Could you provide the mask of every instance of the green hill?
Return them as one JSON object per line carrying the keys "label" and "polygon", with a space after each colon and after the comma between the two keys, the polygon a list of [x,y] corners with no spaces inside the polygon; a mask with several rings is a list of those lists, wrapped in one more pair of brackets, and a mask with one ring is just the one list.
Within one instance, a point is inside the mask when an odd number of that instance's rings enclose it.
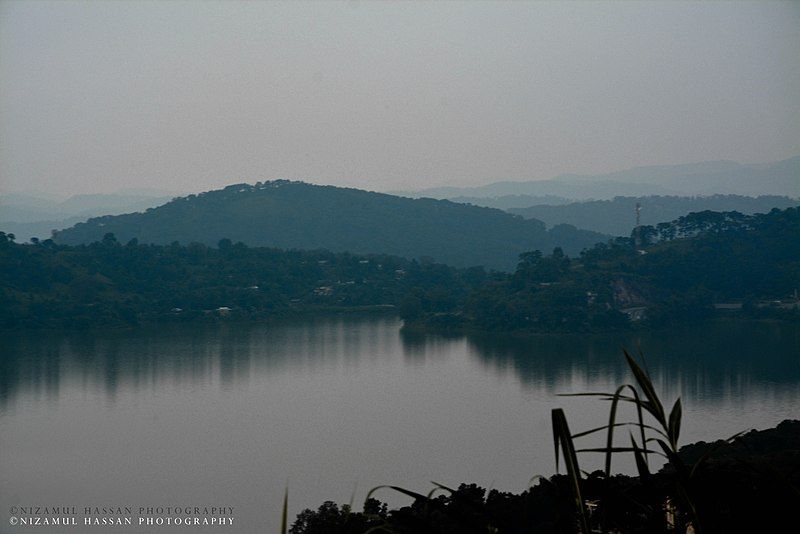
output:
{"label": "green hill", "polygon": [[263,246],[287,249],[326,249],[337,252],[392,254],[408,258],[428,258],[456,266],[482,265],[490,268],[513,270],[520,252],[533,249],[552,250],[556,245],[573,254],[598,242],[605,241],[607,236],[564,225],[548,230],[541,221],[529,220],[494,209],[465,205],[442,200],[406,198],[354,189],[286,181],[273,181],[252,185],[240,184],[209,192],[175,199],[159,207],[140,213],[95,218],[56,233],[54,239],[57,243],[74,245],[99,241],[107,233],[113,233],[121,243],[136,237],[141,243],[167,244],[177,241],[184,244],[192,242],[215,245],[223,238],[253,246]]}

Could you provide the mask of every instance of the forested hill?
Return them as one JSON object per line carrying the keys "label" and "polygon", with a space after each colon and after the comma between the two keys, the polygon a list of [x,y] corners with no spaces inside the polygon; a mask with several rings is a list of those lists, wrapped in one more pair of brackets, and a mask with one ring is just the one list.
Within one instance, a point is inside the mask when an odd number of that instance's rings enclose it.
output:
{"label": "forested hill", "polygon": [[672,221],[693,212],[710,211],[735,211],[745,214],[766,213],[775,208],[782,209],[797,206],[800,201],[784,196],[767,196],[751,197],[736,195],[713,195],[696,197],[666,196],[618,196],[611,200],[599,200],[569,203],[562,205],[534,205],[524,208],[509,208],[508,212],[543,221],[548,225],[569,224],[582,228],[618,236],[629,236],[635,225],[635,211],[637,203],[641,206],[641,225],[652,225]]}
{"label": "forested hill", "polygon": [[462,267],[480,265],[496,269],[513,270],[520,252],[533,249],[550,250],[558,245],[573,255],[584,248],[606,240],[608,236],[563,225],[549,230],[538,220],[528,220],[499,210],[430,199],[412,199],[354,189],[286,181],[273,181],[253,185],[241,184],[210,192],[178,198],[166,204],[143,213],[98,217],[56,233],[53,240],[62,244],[83,244],[101,240],[106,233],[113,233],[121,243],[136,237],[140,243],[168,244],[177,241],[183,244],[194,242],[215,246],[222,238],[251,245],[289,249],[323,249],[361,254],[376,253],[397,255],[408,258],[431,258],[436,261]]}
{"label": "forested hill", "polygon": [[472,292],[455,311],[435,306],[435,299],[420,291],[410,293],[401,308],[406,321],[428,325],[502,331],[587,331],[623,327],[634,321],[658,325],[700,320],[727,306],[743,313],[756,314],[772,312],[797,318],[797,292],[800,288],[800,208],[790,208],[751,216],[735,212],[698,212],[668,223],[639,227],[631,238],[619,238],[584,251],[579,258],[569,258],[558,249],[547,257],[536,251],[524,254],[515,273],[496,277]]}

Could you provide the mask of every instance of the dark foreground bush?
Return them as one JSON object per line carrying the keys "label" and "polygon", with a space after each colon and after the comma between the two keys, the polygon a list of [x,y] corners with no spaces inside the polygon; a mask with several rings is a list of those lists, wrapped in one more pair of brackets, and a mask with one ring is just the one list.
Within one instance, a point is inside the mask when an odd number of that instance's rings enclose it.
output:
{"label": "dark foreground bush", "polygon": [[[776,429],[742,434],[710,444],[702,442],[685,447],[679,447],[682,412],[680,397],[667,412],[648,373],[627,351],[623,351],[635,381],[621,385],[612,393],[590,393],[572,394],[610,401],[608,424],[573,434],[562,408],[551,410],[557,468],[562,459],[567,473],[546,479],[519,495],[485,490],[474,485],[460,485],[456,490],[438,484],[427,496],[394,486],[382,486],[371,490],[361,514],[328,501],[316,512],[304,510],[290,531],[294,534],[367,534],[375,532],[410,533],[506,533],[641,533],[682,532],[703,533],[800,531],[797,515],[800,499],[800,421],[784,421]],[[387,488],[415,498],[411,505],[387,512],[387,507],[371,497],[374,492]],[[632,452],[639,476],[612,475],[612,457]],[[605,469],[585,476],[578,462],[578,453],[604,453]],[[582,437],[606,433],[605,447],[578,448]],[[618,421],[617,404],[626,403],[636,408],[636,421]],[[652,473],[650,458],[657,455],[667,460],[660,472]],[[615,443],[614,434],[627,428],[630,445]]]}
{"label": "dark foreground bush", "polygon": [[[375,499],[369,498],[362,512],[353,512],[347,505],[340,507],[331,502],[324,503],[317,511],[304,510],[289,531],[294,534],[363,534],[367,532],[474,534],[571,533],[578,532],[568,475],[556,475],[548,479],[543,479],[530,489],[519,494],[506,493],[464,484],[453,490],[440,489],[438,496],[419,495],[410,505],[392,511]],[[785,421],[773,429],[749,433],[715,450],[695,475],[694,501],[705,533],[766,532],[797,532],[800,492],[800,421]],[[675,474],[666,468],[647,479],[618,475],[606,478],[600,470],[582,479],[582,494],[590,510],[591,529],[597,532],[649,533],[674,532],[670,500]],[[681,454],[689,462],[696,461],[718,444],[701,443],[681,448]]]}

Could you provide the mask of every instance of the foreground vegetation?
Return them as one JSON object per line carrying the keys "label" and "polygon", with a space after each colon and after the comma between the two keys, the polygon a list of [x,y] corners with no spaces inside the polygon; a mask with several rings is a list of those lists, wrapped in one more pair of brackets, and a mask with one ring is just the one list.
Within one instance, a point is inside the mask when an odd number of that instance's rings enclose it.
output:
{"label": "foreground vegetation", "polygon": [[[679,448],[682,411],[679,398],[667,412],[646,371],[626,353],[635,382],[620,386],[615,392],[585,394],[610,401],[608,425],[572,434],[562,409],[553,409],[553,431],[557,466],[562,452],[567,474],[544,479],[519,495],[463,484],[455,489],[438,484],[426,495],[393,486],[374,488],[367,497],[362,512],[354,512],[350,506],[326,502],[315,511],[308,509],[299,514],[290,531],[294,534],[359,534],[377,532],[404,533],[575,533],[605,532],[628,533],[691,532],[755,532],[784,531],[788,525],[796,525],[795,510],[800,501],[800,421],[785,421],[774,429],[744,434],[710,444],[702,442]],[[378,490],[394,490],[415,499],[411,505],[394,510],[372,497]],[[639,474],[635,477],[612,474],[612,456],[633,453]],[[604,453],[606,469],[584,476],[578,463],[578,453]],[[576,448],[581,439],[600,432],[606,435],[604,448]],[[618,404],[632,404],[637,415],[634,421],[618,422]],[[654,454],[667,460],[662,470],[652,474],[650,467]],[[615,442],[614,434],[628,434]]]}
{"label": "foreground vegetation", "polygon": [[[413,504],[392,510],[376,499],[368,499],[361,512],[333,502],[325,502],[315,510],[305,510],[297,516],[290,530],[294,534],[363,534],[367,532],[496,534],[580,533],[572,496],[570,478],[566,475],[555,475],[518,494],[485,489],[473,484],[462,484],[452,489],[436,487],[437,495],[415,494]],[[750,432],[727,446],[719,446],[695,475],[696,506],[703,521],[701,531],[707,533],[762,532],[791,532],[797,524],[796,512],[800,497],[799,457],[800,421],[785,421],[772,430]],[[685,532],[676,528],[677,510],[670,505],[676,475],[668,468],[644,478],[616,474],[608,478],[600,470],[585,477],[581,483],[582,496],[590,510],[588,520],[590,529],[595,532],[648,533]],[[700,443],[683,448],[680,455],[688,460],[700,451],[707,453],[719,444]]]}

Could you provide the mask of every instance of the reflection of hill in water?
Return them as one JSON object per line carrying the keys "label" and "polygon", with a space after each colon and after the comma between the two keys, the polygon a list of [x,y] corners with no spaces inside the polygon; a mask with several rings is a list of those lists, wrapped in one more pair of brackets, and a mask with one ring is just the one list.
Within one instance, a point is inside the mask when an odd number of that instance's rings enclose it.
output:
{"label": "reflection of hill in water", "polygon": [[551,387],[563,390],[578,377],[587,383],[606,383],[619,384],[631,380],[622,353],[623,346],[634,356],[641,348],[650,372],[659,385],[670,393],[679,393],[686,397],[710,400],[745,394],[749,391],[766,390],[778,394],[784,390],[796,390],[800,385],[800,329],[797,325],[731,322],[681,328],[662,332],[643,332],[632,334],[581,336],[540,336],[527,339],[490,336],[469,336],[470,352],[491,368],[512,369],[524,384],[535,387]]}
{"label": "reflection of hill in water", "polygon": [[0,404],[5,404],[18,393],[31,392],[55,396],[66,382],[81,384],[84,389],[103,390],[113,398],[118,388],[153,389],[163,386],[172,388],[217,382],[223,387],[231,387],[240,381],[246,381],[252,373],[283,373],[326,366],[355,364],[367,354],[388,354],[390,347],[399,343],[397,333],[400,321],[386,318],[364,319],[319,318],[301,321],[272,324],[169,325],[161,328],[145,327],[134,330],[71,332],[14,332],[0,340]]}
{"label": "reflection of hill in water", "polygon": [[621,356],[621,347],[644,350],[652,373],[669,394],[680,390],[685,397],[709,400],[744,396],[753,391],[777,395],[796,392],[800,384],[800,327],[776,324],[719,324],[709,327],[674,330],[669,332],[597,336],[541,336],[525,339],[496,336],[439,336],[398,331],[400,322],[391,318],[323,318],[271,325],[180,325],[124,331],[70,333],[34,332],[7,333],[0,341],[0,407],[24,392],[57,398],[62,385],[79,384],[80,388],[101,391],[113,398],[119,388],[146,389],[191,387],[217,382],[224,388],[249,379],[251,373],[308,373],[338,366],[356,366],[368,361],[387,360],[402,352],[404,366],[446,357],[461,357],[466,353],[491,373],[514,374],[527,388],[543,388],[554,393],[569,391],[574,382],[600,386],[628,381],[627,369]]}

